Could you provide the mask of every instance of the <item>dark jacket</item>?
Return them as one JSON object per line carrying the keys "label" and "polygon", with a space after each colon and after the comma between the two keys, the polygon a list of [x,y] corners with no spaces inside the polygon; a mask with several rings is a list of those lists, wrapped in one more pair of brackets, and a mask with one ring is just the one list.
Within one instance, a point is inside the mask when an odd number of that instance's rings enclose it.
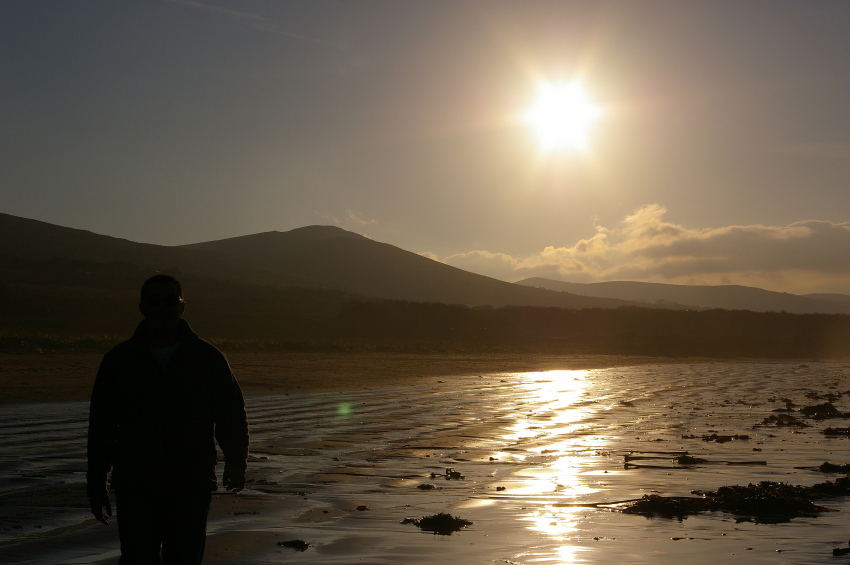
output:
{"label": "dark jacket", "polygon": [[107,474],[112,468],[112,486],[117,489],[198,489],[216,490],[216,439],[224,455],[226,466],[234,465],[243,470],[247,467],[248,431],[243,396],[224,355],[214,347],[197,336],[181,318],[179,345],[164,369],[150,350],[144,321],[139,325],[131,339],[119,344],[105,355],[98,371],[91,398],[87,455],[88,459],[87,490],[89,495],[105,492]]}

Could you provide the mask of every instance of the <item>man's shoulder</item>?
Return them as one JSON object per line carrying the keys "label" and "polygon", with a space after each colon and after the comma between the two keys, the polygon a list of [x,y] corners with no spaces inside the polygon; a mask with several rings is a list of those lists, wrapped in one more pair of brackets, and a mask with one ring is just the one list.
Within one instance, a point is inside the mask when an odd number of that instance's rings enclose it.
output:
{"label": "man's shoulder", "polygon": [[193,340],[189,347],[195,354],[213,360],[219,360],[227,364],[226,356],[216,347],[202,338],[198,338]]}
{"label": "man's shoulder", "polygon": [[104,360],[120,358],[138,350],[138,346],[133,342],[135,341],[131,338],[117,344],[108,351],[104,356]]}

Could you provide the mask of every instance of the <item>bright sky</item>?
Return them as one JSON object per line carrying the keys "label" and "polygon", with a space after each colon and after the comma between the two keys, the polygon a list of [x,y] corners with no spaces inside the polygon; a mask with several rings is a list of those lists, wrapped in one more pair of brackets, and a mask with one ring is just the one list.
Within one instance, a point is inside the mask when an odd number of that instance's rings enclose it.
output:
{"label": "bright sky", "polygon": [[[0,3],[0,202],[2,212],[143,242],[181,244],[318,224],[333,224],[460,267],[507,280],[540,276],[571,281],[628,280],[701,284],[743,284],[790,292],[850,292],[850,5],[846,0],[543,1],[248,0],[45,0]],[[540,99],[547,89],[570,101],[541,118]],[[531,122],[563,123],[548,133]]]}

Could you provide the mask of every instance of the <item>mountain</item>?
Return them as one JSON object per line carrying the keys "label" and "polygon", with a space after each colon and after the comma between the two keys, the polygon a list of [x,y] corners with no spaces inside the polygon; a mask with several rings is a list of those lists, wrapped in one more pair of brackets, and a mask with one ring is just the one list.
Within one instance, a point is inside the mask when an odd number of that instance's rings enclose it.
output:
{"label": "mountain", "polygon": [[832,302],[847,305],[845,304],[850,304],[850,295],[839,294],[829,293],[814,293],[812,294],[802,295],[805,297],[821,301]]}
{"label": "mountain", "polygon": [[[632,283],[573,285],[542,280],[556,290],[504,282],[464,271],[336,227],[311,226],[284,232],[270,232],[182,246],[150,245],[0,214],[0,352],[83,350],[100,350],[131,332],[140,318],[137,308],[139,283],[156,271],[173,273],[186,284],[187,318],[200,334],[217,340],[233,350],[335,351],[496,352],[742,357],[850,357],[850,316],[811,315],[802,317],[787,312],[850,306],[841,296],[800,297],[741,287],[686,287]],[[786,313],[746,311],[783,309]],[[547,306],[499,308],[492,306]]]}
{"label": "mountain", "polygon": [[133,242],[128,240],[97,234],[89,231],[59,226],[35,220],[0,213],[0,255],[24,258],[28,260],[77,261],[100,263],[122,263],[136,266],[151,272],[155,271],[189,273],[196,276],[224,279],[231,278],[238,281],[277,286],[314,286],[314,283],[297,276],[272,271],[261,265],[247,265],[230,277],[222,277],[222,273],[228,273],[231,268],[229,263],[220,259],[177,246],[172,247]]}
{"label": "mountain", "polygon": [[281,273],[296,274],[323,288],[340,290],[354,294],[385,299],[453,304],[500,306],[512,305],[533,306],[554,306],[568,308],[609,308],[629,305],[629,302],[603,298],[585,297],[516,285],[462,270],[369,238],[331,226],[309,226],[285,232],[269,232],[215,241],[181,246],[185,250],[198,252],[238,266],[262,264]]}
{"label": "mountain", "polygon": [[595,283],[573,283],[537,277],[518,281],[519,285],[555,290],[589,297],[610,298],[640,302],[657,306],[697,309],[749,310],[759,312],[784,312],[801,314],[818,313],[850,313],[850,296],[837,294],[819,294],[803,296],[769,291],[752,287],[734,285],[698,286],[622,281],[614,281]]}
{"label": "mountain", "polygon": [[0,213],[0,268],[5,282],[32,285],[55,279],[53,287],[69,284],[67,274],[50,272],[72,269],[77,272],[73,285],[84,288],[86,272],[90,273],[89,288],[102,286],[99,278],[115,276],[103,272],[103,265],[113,264],[113,271],[134,267],[147,274],[159,271],[231,284],[280,289],[297,287],[342,292],[369,298],[484,306],[554,306],[568,308],[611,308],[630,304],[624,301],[580,296],[516,285],[458,269],[333,226],[311,226],[284,232],[269,232],[209,242],[178,246],[144,244]]}

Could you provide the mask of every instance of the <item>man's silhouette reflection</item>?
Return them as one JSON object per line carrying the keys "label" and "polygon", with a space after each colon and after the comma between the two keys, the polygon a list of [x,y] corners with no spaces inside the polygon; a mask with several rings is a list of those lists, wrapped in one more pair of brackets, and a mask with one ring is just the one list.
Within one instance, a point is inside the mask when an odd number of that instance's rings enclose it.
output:
{"label": "man's silhouette reflection", "polygon": [[119,513],[119,533],[123,565],[160,563],[186,565],[202,563],[211,491],[217,490],[215,439],[225,456],[223,483],[227,490],[239,491],[244,487],[248,447],[248,432],[242,392],[224,356],[216,348],[199,338],[182,318],[185,307],[181,283],[169,275],[156,275],[143,283],[139,308],[144,318],[131,338],[109,351],[102,360],[92,392],[89,418],[87,489],[93,515],[106,525],[112,513],[106,478],[110,470]]}

